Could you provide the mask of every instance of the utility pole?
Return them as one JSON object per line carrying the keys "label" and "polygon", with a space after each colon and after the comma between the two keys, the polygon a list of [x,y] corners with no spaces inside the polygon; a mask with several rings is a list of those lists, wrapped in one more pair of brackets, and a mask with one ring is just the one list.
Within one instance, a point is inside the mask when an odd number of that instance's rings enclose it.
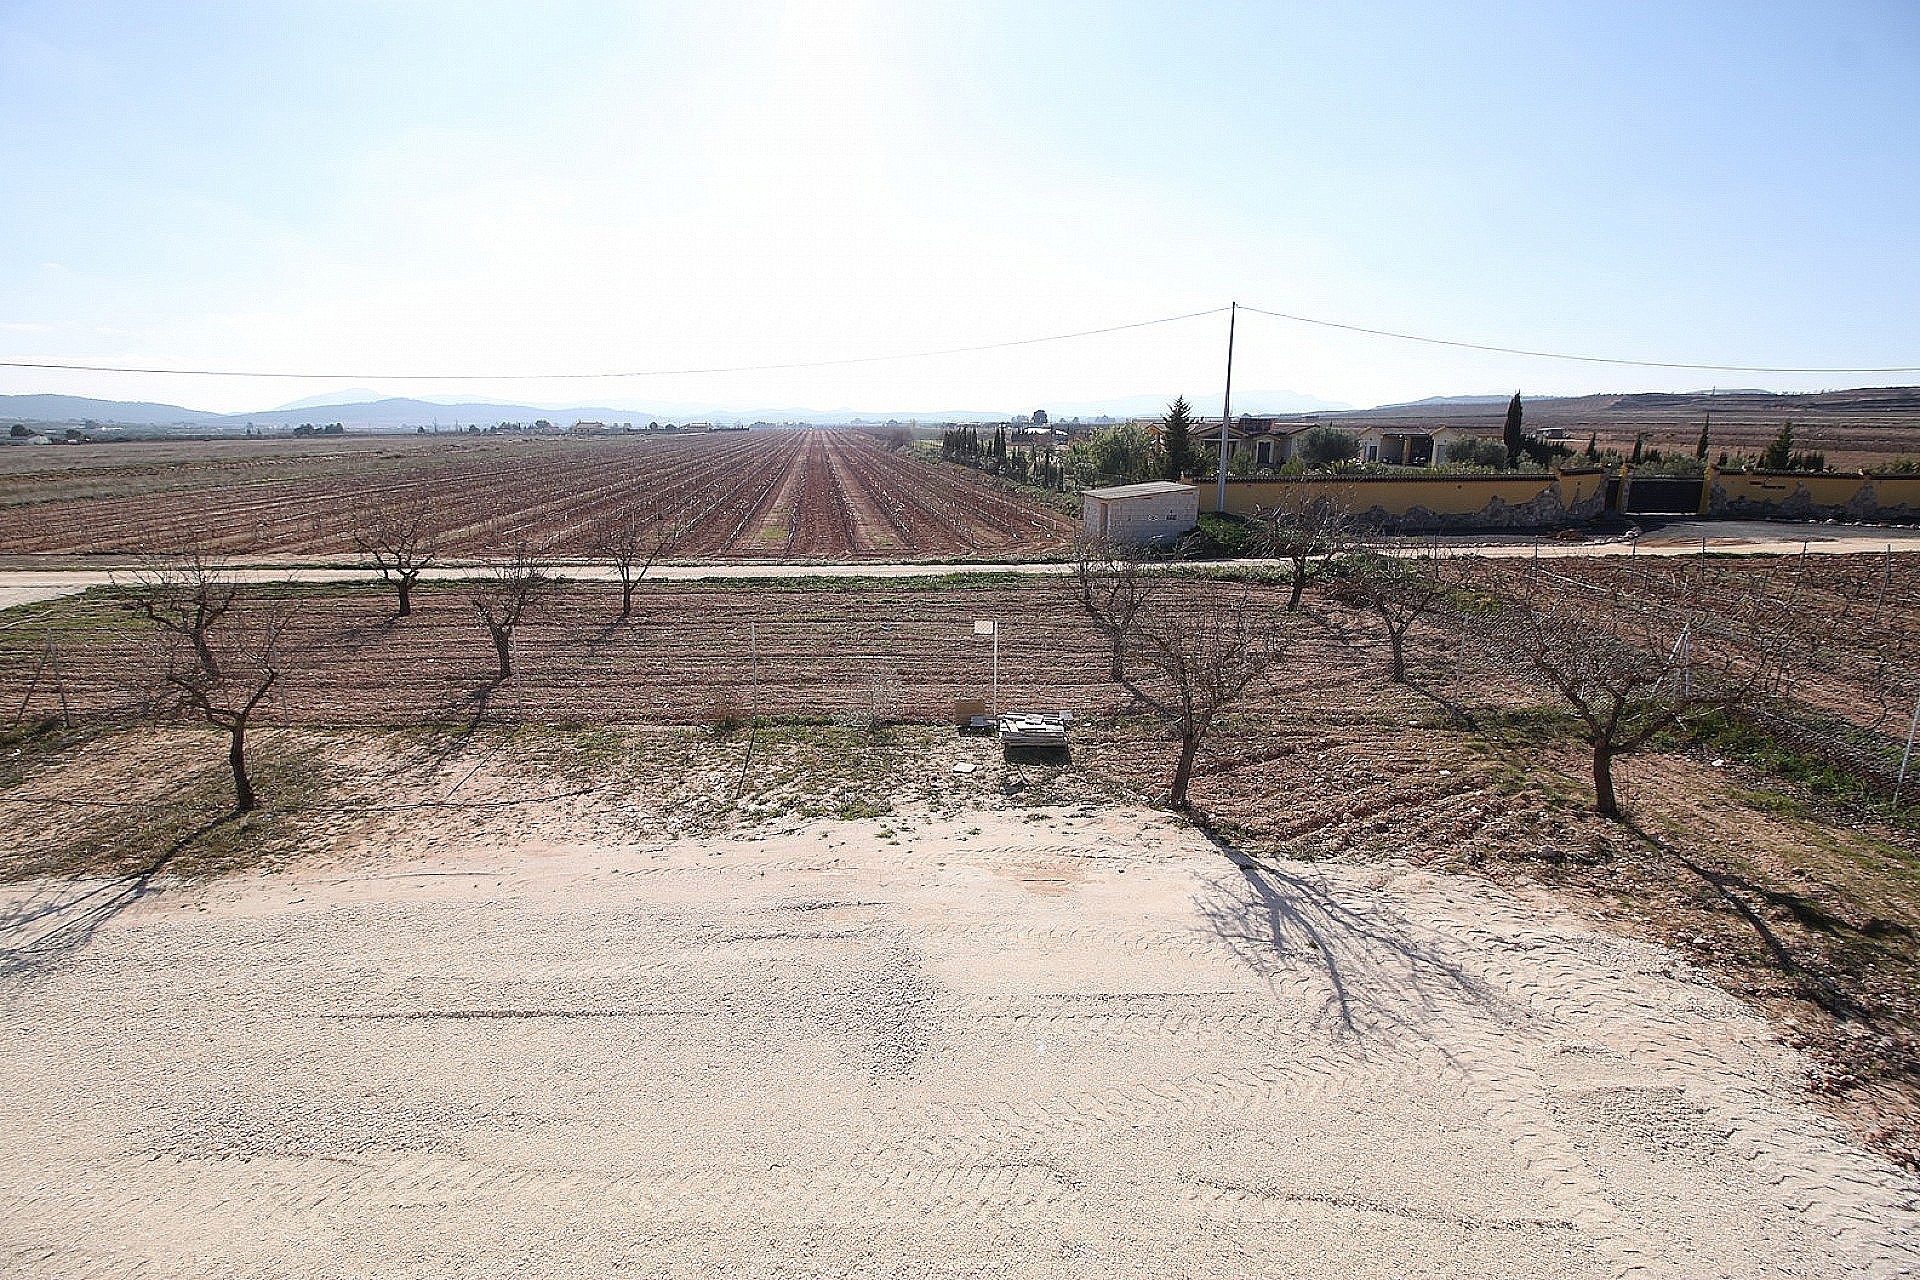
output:
{"label": "utility pole", "polygon": [[1229,338],[1227,352],[1226,377],[1221,431],[1217,463],[1217,488],[1216,511],[1221,514],[1226,513],[1226,482],[1229,442],[1232,369],[1235,324],[1237,320],[1237,301],[1230,304]]}

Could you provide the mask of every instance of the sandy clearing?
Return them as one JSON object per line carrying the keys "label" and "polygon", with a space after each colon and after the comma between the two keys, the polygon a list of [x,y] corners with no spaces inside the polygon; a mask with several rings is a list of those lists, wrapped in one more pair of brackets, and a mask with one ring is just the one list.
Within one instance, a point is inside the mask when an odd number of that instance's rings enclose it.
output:
{"label": "sandy clearing", "polygon": [[682,1276],[1838,1276],[1906,1274],[1920,1263],[1919,1188],[1849,1142],[1795,1092],[1803,1061],[1666,951],[1597,934],[1559,910],[1460,879],[1407,870],[1235,861],[1161,813],[1082,807],[813,825],[744,836],[638,842],[572,820],[512,849],[429,857],[365,847],[329,865],[164,892],[114,920],[65,964],[0,980],[0,1269],[17,1276],[452,1276],[632,1274]]}

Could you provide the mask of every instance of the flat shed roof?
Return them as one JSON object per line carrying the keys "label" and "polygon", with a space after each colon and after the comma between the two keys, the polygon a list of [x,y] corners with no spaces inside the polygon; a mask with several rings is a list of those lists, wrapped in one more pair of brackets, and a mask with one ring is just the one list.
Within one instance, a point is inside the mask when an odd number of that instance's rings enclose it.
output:
{"label": "flat shed roof", "polygon": [[1154,481],[1135,484],[1083,490],[1083,496],[1106,500],[1192,492],[1198,493],[1194,486],[1171,481]]}

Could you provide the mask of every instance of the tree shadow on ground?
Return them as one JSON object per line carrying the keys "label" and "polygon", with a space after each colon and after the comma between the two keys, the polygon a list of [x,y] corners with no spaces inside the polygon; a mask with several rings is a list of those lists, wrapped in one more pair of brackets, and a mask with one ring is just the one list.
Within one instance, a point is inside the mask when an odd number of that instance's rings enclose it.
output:
{"label": "tree shadow on ground", "polygon": [[1480,728],[1478,720],[1471,707],[1448,696],[1438,689],[1414,679],[1410,674],[1403,687],[1415,694],[1433,702],[1445,712],[1450,723],[1470,731],[1476,731]]}
{"label": "tree shadow on ground", "polygon": [[1660,836],[1629,821],[1621,826],[1652,849],[1667,856],[1713,891],[1752,931],[1781,973],[1794,982],[1803,995],[1836,1019],[1873,1024],[1872,1011],[1826,976],[1809,967],[1761,914],[1754,901],[1783,911],[1803,928],[1832,936],[1847,931],[1873,935],[1866,929],[1858,929],[1799,894],[1770,889],[1745,876],[1698,862]]}
{"label": "tree shadow on ground", "polygon": [[1323,1011],[1336,1036],[1360,1042],[1389,1042],[1406,1032],[1418,1033],[1445,1010],[1463,1007],[1515,1024],[1526,1016],[1525,1006],[1474,975],[1450,956],[1414,937],[1406,921],[1377,906],[1357,907],[1338,900],[1325,880],[1258,860],[1200,819],[1200,829],[1228,858],[1235,871],[1216,876],[1198,906],[1213,930],[1248,966],[1269,979],[1318,970],[1327,989]]}
{"label": "tree shadow on ground", "polygon": [[72,878],[53,884],[21,902],[0,909],[0,978],[36,976],[48,972],[87,946],[103,927],[154,890],[154,882],[182,852],[232,818],[222,815],[186,833],[144,866],[110,879]]}
{"label": "tree shadow on ground", "polygon": [[1069,746],[1024,746],[1008,745],[1003,748],[1003,755],[1006,763],[1019,766],[1033,765],[1057,767],[1065,767],[1072,763],[1071,751]]}
{"label": "tree shadow on ground", "polygon": [[503,701],[511,704],[511,698],[502,699],[502,692],[510,682],[493,673],[475,684],[454,687],[437,703],[434,721],[450,728],[452,741],[462,744],[485,727],[517,723],[520,719],[518,706],[500,706]]}

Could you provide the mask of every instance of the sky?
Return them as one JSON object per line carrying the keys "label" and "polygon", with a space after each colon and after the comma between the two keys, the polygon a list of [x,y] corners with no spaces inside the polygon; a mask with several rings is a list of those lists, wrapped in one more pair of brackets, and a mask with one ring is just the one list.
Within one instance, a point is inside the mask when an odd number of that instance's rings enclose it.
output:
{"label": "sky", "polygon": [[[1224,384],[1228,302],[1344,323],[1503,346],[1667,361],[1768,366],[1920,367],[1920,4],[1888,3],[1054,3],[1048,0],[588,3],[0,0],[0,360],[302,374],[295,379],[0,369],[0,393],[57,392],[243,412],[348,387],[436,398],[645,406],[649,401],[864,411],[1024,410],[1111,397],[1182,394],[1216,414]],[[1236,412],[1281,389],[1361,407],[1434,395],[1920,384],[1915,374],[1767,374],[1622,368],[1460,351],[1326,329],[1241,311],[1235,333]],[[1201,313],[1172,323],[972,354],[769,371],[562,379],[546,375],[792,365],[1008,342]]]}

